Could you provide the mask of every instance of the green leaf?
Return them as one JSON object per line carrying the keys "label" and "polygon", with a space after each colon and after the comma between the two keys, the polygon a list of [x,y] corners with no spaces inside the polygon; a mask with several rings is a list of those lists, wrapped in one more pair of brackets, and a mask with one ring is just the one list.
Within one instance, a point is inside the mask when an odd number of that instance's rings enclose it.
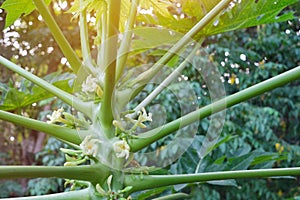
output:
{"label": "green leaf", "polygon": [[[0,109],[3,110],[12,110],[30,105],[37,102],[48,98],[53,97],[53,95],[45,90],[35,85],[31,88],[26,88],[26,91],[20,91],[15,88],[6,88],[6,90],[1,90],[0,88],[0,91],[4,93],[3,97],[4,101],[0,103]],[[46,76],[44,79],[51,83],[57,87],[67,92],[71,93],[72,91],[72,86],[70,86],[70,79],[74,78],[72,74],[67,73],[61,74],[58,73],[60,72],[56,72]]]}
{"label": "green leaf", "polygon": [[96,21],[98,22],[100,19],[100,17],[104,11],[106,6],[106,2],[103,0],[97,0],[99,1],[91,0],[86,0],[82,2],[82,5],[80,5],[80,0],[75,0],[72,6],[67,12],[70,13],[74,13],[73,18],[77,18],[83,10],[85,10],[89,13],[96,13]]}
{"label": "green leaf", "polygon": [[140,7],[144,9],[148,10],[152,8],[153,8],[154,13],[158,13],[163,16],[170,16],[170,14],[167,8],[173,4],[169,1],[165,0],[161,1],[162,0],[140,0]]}
{"label": "green leaf", "polygon": [[214,0],[208,1],[202,0],[183,0],[182,3],[182,11],[189,16],[193,17],[197,17],[197,19],[201,19],[203,17],[218,3],[219,3],[219,0]]}
{"label": "green leaf", "polygon": [[[7,14],[6,18],[5,27],[6,28],[14,23],[22,14],[27,15],[31,13],[31,12],[35,10],[35,6],[32,0],[6,0],[2,5],[0,8],[6,10]],[[48,6],[50,4],[51,0],[45,0],[45,2]]]}
{"label": "green leaf", "polygon": [[227,186],[231,186],[238,187],[237,183],[234,179],[230,179],[228,180],[219,180],[211,181],[207,181],[207,183],[212,185]]}
{"label": "green leaf", "polygon": [[285,14],[279,15],[279,14],[284,8],[294,3],[298,2],[298,0],[278,0],[274,1],[266,0],[251,1],[247,0],[242,0],[241,3],[235,5],[233,8],[221,15],[219,19],[215,21],[210,23],[202,32],[201,30],[201,35],[214,35],[220,33],[234,30],[244,28],[270,23],[286,21],[294,18],[293,12],[283,13]]}
{"label": "green leaf", "polygon": [[[132,51],[135,53],[140,53],[149,49],[164,45],[173,44],[177,42],[182,36],[182,34],[171,31],[164,29],[160,29],[148,27],[144,27],[146,28],[138,28],[133,30],[133,32],[137,38],[132,41]],[[160,35],[159,36],[159,37],[156,36]]]}
{"label": "green leaf", "polygon": [[189,194],[183,193],[175,193],[177,194],[172,194],[156,198],[152,199],[155,200],[174,200],[181,199],[185,199],[191,196],[187,195]]}
{"label": "green leaf", "polygon": [[[264,24],[278,22],[286,21],[294,18],[293,12],[290,12],[279,15],[283,9],[292,4],[298,2],[298,0],[276,0],[278,1],[262,0],[253,1],[247,0],[242,0],[240,3],[236,3],[234,7],[229,8],[214,21],[210,22],[195,38],[199,38],[204,35],[206,36],[213,35],[224,32],[232,31],[238,29]],[[196,0],[189,1],[182,1],[182,12],[188,16],[183,18],[177,17],[163,16],[159,14],[152,16],[149,14],[138,15],[138,20],[150,24],[159,25],[177,31],[184,33],[188,31],[200,20],[220,1],[216,0],[212,1]]]}
{"label": "green leaf", "polygon": [[167,187],[162,187],[149,190],[145,191],[142,192],[135,196],[132,197],[135,199],[146,199],[162,193],[169,188],[170,188],[169,186]]}

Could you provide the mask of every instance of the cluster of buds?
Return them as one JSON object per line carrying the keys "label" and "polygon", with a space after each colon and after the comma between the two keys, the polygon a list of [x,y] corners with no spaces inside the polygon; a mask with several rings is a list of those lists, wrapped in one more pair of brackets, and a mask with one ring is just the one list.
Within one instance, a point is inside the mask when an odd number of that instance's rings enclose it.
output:
{"label": "cluster of buds", "polygon": [[111,175],[107,178],[106,182],[108,190],[106,192],[98,183],[96,186],[96,191],[102,196],[107,197],[107,199],[113,199],[126,200],[130,200],[131,198],[132,197],[125,198],[123,197],[125,192],[126,193],[132,189],[132,186],[128,186],[121,190],[115,191],[117,192],[112,191],[112,180],[113,176]]}
{"label": "cluster of buds", "polygon": [[142,108],[142,110],[138,112],[138,119],[135,119],[137,120],[131,118],[130,115],[126,115],[125,118],[129,121],[134,124],[132,128],[130,129],[133,131],[135,131],[137,127],[144,128],[148,127],[143,123],[148,121],[151,122],[152,122],[152,113],[147,114],[146,110],[144,109],[146,108]]}
{"label": "cluster of buds", "polygon": [[138,112],[138,117],[137,119],[133,119],[131,118],[131,114],[126,114],[125,117],[126,121],[127,121],[133,124],[131,128],[128,130],[125,129],[123,125],[126,122],[119,120],[115,120],[113,121],[113,125],[122,132],[121,134],[116,132],[116,134],[121,140],[118,141],[113,144],[113,148],[115,153],[118,158],[123,158],[128,159],[130,154],[130,148],[126,140],[129,138],[131,138],[135,137],[133,134],[139,126],[141,128],[146,128],[147,126],[143,123],[146,122],[151,122],[152,120],[152,113],[147,114],[145,108],[142,108],[142,110]]}
{"label": "cluster of buds", "polygon": [[48,115],[46,116],[49,120],[46,122],[49,124],[54,124],[58,122],[63,123],[65,122],[65,118],[64,120],[62,116],[64,114],[61,114],[65,111],[63,110],[65,109],[61,108],[60,109],[53,111],[52,115]]}
{"label": "cluster of buds", "polygon": [[[81,86],[82,88],[81,98],[86,101],[93,100],[97,101],[101,99],[103,95],[103,91],[101,87],[98,85],[97,80],[96,78],[92,77],[92,75],[89,75],[84,82],[83,82]],[[90,95],[95,94],[96,92],[96,96],[92,96]]]}
{"label": "cluster of buds", "polygon": [[126,114],[125,116],[125,120],[130,123],[133,124],[131,128],[128,130],[125,129],[123,124],[126,124],[126,122],[121,120],[115,120],[113,121],[113,125],[118,129],[120,130],[127,135],[131,135],[135,132],[138,127],[142,128],[146,128],[147,126],[143,123],[146,122],[152,122],[152,113],[147,113],[145,109],[146,108],[142,108],[142,110],[138,112],[138,117],[137,119],[133,119],[132,116],[132,114]]}
{"label": "cluster of buds", "polygon": [[81,164],[85,162],[91,158],[95,158],[99,152],[99,144],[103,143],[102,142],[101,140],[93,138],[92,137],[90,134],[89,136],[85,137],[85,138],[80,145],[80,150],[74,150],[61,148],[60,150],[64,153],[65,153],[66,160],[67,162],[63,165],[68,166],[76,166]]}
{"label": "cluster of buds", "polygon": [[[50,119],[46,122],[49,124],[52,124],[61,123],[68,127],[73,128],[82,129],[80,128],[87,129],[88,129],[90,125],[90,124],[88,121],[87,122],[83,116],[77,118],[70,114],[66,112],[65,113],[63,108],[60,108],[60,109],[53,111],[52,115],[46,115],[47,119]],[[79,113],[78,114],[79,116]]]}

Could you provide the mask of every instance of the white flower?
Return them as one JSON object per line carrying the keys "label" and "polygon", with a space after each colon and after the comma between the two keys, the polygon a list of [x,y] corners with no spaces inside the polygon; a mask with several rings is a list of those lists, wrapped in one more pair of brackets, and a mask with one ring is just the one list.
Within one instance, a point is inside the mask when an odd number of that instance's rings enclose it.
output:
{"label": "white flower", "polygon": [[80,145],[80,149],[81,148],[84,155],[96,157],[96,156],[98,153],[99,144],[103,142],[102,141],[98,139],[92,138],[92,136],[90,135],[86,137],[85,138]]}
{"label": "white flower", "polygon": [[120,158],[124,158],[124,156],[127,160],[128,159],[130,151],[130,148],[128,144],[125,140],[120,140],[122,141],[116,141],[113,145],[114,152],[115,152],[117,157]]}
{"label": "white flower", "polygon": [[148,121],[152,122],[152,113],[149,113],[147,116],[147,113],[145,109],[146,108],[142,108],[142,109],[143,110],[138,112],[139,115],[137,120],[135,120],[129,117],[131,116],[129,115],[124,116],[132,123],[134,124],[133,129],[136,129],[137,125],[138,126],[142,128],[147,128],[145,127],[147,126],[142,123]]}
{"label": "white flower", "polygon": [[139,111],[139,116],[138,121],[139,121],[143,122],[148,121],[152,122],[152,113],[149,113],[147,116],[147,113],[144,107],[143,106],[142,111]]}
{"label": "white flower", "polygon": [[113,124],[117,129],[118,127],[121,131],[125,132],[125,129],[121,121],[115,120],[113,120]]}
{"label": "white flower", "polygon": [[82,83],[82,91],[85,92],[95,92],[97,88],[97,79],[92,77],[92,75],[90,75],[86,78],[85,82]]}
{"label": "white flower", "polygon": [[48,124],[52,124],[56,122],[60,122],[62,118],[61,115],[62,117],[62,113],[64,110],[65,109],[61,108],[60,109],[53,111],[52,115],[48,115],[46,116],[49,120],[47,122]]}

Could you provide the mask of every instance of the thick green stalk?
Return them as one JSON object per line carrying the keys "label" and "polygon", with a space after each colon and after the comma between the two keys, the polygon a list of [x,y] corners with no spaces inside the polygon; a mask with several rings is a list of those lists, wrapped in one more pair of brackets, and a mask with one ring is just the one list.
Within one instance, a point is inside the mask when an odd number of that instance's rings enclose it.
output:
{"label": "thick green stalk", "polygon": [[55,40],[59,46],[61,50],[70,63],[71,67],[75,73],[78,71],[81,66],[81,62],[75,52],[72,48],[70,44],[65,37],[51,14],[47,6],[43,0],[33,0],[34,3],[37,9],[43,18],[45,22],[50,30]]}
{"label": "thick green stalk", "polygon": [[236,179],[257,178],[261,178],[281,176],[296,176],[300,175],[300,167],[293,168],[286,168],[268,169],[248,170],[232,171],[214,172],[210,172],[195,174],[173,175],[149,175],[145,176],[135,175],[125,175],[125,186],[133,186],[133,189],[129,192],[133,192],[148,189],[179,184],[202,182],[216,180]]}
{"label": "thick green stalk", "polygon": [[120,8],[121,0],[110,0],[108,6],[108,31],[107,35],[109,40],[102,42],[106,42],[105,57],[105,61],[106,65],[105,68],[104,91],[102,104],[100,112],[100,119],[106,135],[109,139],[110,138],[114,137],[114,131],[112,130],[113,112],[112,104],[113,100],[113,94],[115,87],[115,80],[116,64],[118,41],[118,35],[120,12]]}
{"label": "thick green stalk", "polygon": [[23,126],[27,128],[43,132],[60,139],[75,144],[79,144],[81,143],[81,139],[79,135],[77,130],[64,127],[56,125],[50,124],[29,118],[14,114],[4,111],[0,110],[0,119],[3,120],[11,122],[15,124]]}
{"label": "thick green stalk", "polygon": [[158,72],[172,57],[183,49],[186,45],[190,43],[193,37],[203,28],[211,21],[221,12],[225,9],[232,0],[223,0],[219,3],[211,10],[191,29],[170,49],[169,50],[165,55],[161,58],[147,71],[139,75],[131,84],[144,83],[148,83]]}
{"label": "thick green stalk", "polygon": [[15,64],[1,56],[0,57],[0,63],[9,69],[17,73],[23,77],[41,87],[54,95],[58,97],[63,101],[71,106],[74,106],[76,109],[90,117],[91,117],[92,111],[92,107],[91,103],[83,102],[72,95],[58,88],[44,80],[27,71]]}
{"label": "thick green stalk", "polygon": [[192,123],[196,121],[204,118],[214,113],[216,113],[225,109],[232,106],[250,99],[270,90],[274,89],[288,83],[296,80],[300,78],[300,66],[281,74],[262,82],[229,96],[224,98],[190,113],[178,119],[159,127],[139,135],[140,139],[134,139],[129,141],[130,147],[132,152],[135,152],[166,136],[179,129]]}
{"label": "thick green stalk", "polygon": [[80,166],[25,166],[0,166],[0,179],[4,179],[27,178],[47,178],[54,177],[59,178],[79,180],[88,181],[95,185],[98,183],[103,183],[108,176],[108,170],[103,168],[98,165],[84,165]]}
{"label": "thick green stalk", "polygon": [[122,74],[125,67],[126,62],[128,55],[129,50],[132,39],[132,34],[133,36],[132,29],[133,29],[136,17],[138,5],[139,5],[139,0],[132,0],[131,3],[131,7],[129,11],[129,15],[128,20],[126,23],[126,25],[122,41],[121,42],[120,48],[118,52],[117,67],[116,77],[116,81],[118,81],[121,77]]}
{"label": "thick green stalk", "polygon": [[[91,200],[92,192],[90,188],[88,188],[84,189],[75,191],[58,193],[54,194],[43,195],[39,196],[35,196],[23,197],[13,198],[15,200]],[[2,199],[1,197],[1,200],[12,200],[12,198],[4,198]]]}

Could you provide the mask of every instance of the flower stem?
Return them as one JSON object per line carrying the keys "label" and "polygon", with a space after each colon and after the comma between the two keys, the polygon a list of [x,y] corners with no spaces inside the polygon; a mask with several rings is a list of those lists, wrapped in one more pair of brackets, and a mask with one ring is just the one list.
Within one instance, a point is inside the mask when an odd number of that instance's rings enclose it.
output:
{"label": "flower stem", "polygon": [[[37,196],[22,197],[18,197],[17,200],[74,200],[91,199],[92,194],[90,190],[92,190],[89,188],[84,189],[75,191],[65,192],[60,193],[52,194]],[[1,200],[12,200],[12,198],[1,198]]]}
{"label": "flower stem", "polygon": [[[100,19],[97,25],[97,32],[98,36],[96,36],[101,38],[101,43],[97,46],[98,51],[97,58],[97,65],[100,69],[100,74],[104,72],[105,66],[104,59],[105,61],[105,56],[107,36],[107,5],[102,9],[104,10],[101,16],[101,21]],[[100,36],[101,33],[101,37]],[[100,42],[99,40],[98,42]]]}
{"label": "flower stem", "polygon": [[92,110],[91,106],[92,107],[91,103],[83,102],[72,95],[56,87],[44,80],[27,71],[15,64],[1,56],[0,57],[0,63],[9,69],[17,73],[25,78],[30,81],[41,87],[54,95],[58,97],[63,101],[71,106],[73,106],[78,110],[90,117],[91,117]]}
{"label": "flower stem", "polygon": [[4,111],[0,110],[0,118],[1,120],[5,120],[13,123],[19,125],[23,126],[27,128],[32,129],[43,132],[62,140],[70,142],[74,144],[80,144],[81,142],[80,135],[79,137],[78,131],[68,128],[56,125],[50,124],[29,118],[21,116]]}
{"label": "flower stem", "polygon": [[293,168],[286,168],[268,169],[248,170],[232,171],[214,172],[210,172],[195,174],[173,175],[150,175],[141,177],[140,175],[127,175],[125,178],[125,186],[133,186],[133,189],[129,192],[132,192],[160,187],[172,185],[190,183],[211,181],[214,180],[239,179],[252,178],[261,178],[281,176],[295,176],[300,175],[300,167]]}
{"label": "flower stem", "polygon": [[112,127],[113,115],[112,102],[113,94],[115,87],[115,78],[116,64],[118,40],[118,35],[120,12],[120,8],[121,0],[110,0],[108,4],[108,31],[107,35],[109,40],[102,42],[106,42],[105,57],[105,63],[107,64],[105,69],[104,90],[102,105],[100,111],[100,119],[105,133],[108,138],[112,138],[114,135],[114,131],[112,130],[113,126]]}
{"label": "flower stem", "polygon": [[151,130],[140,135],[139,134],[140,139],[134,139],[129,141],[130,148],[133,153],[166,136],[177,130],[194,122],[198,120],[202,119],[227,108],[250,99],[259,95],[288,83],[296,80],[300,78],[300,65],[298,67],[271,78],[241,91],[217,101],[213,103],[203,107],[169,123],[157,128]]}
{"label": "flower stem", "polygon": [[129,11],[129,16],[126,25],[123,38],[121,42],[120,48],[118,52],[117,68],[116,77],[116,81],[118,81],[121,77],[122,74],[125,67],[126,62],[128,55],[128,53],[130,46],[132,38],[132,29],[134,25],[137,12],[137,9],[139,4],[139,0],[132,0],[131,3],[131,7]]}
{"label": "flower stem", "polygon": [[103,166],[95,165],[84,165],[80,166],[25,166],[0,166],[0,179],[28,178],[48,178],[53,177],[79,180],[88,181],[95,185],[104,181],[108,176],[108,170],[103,168]]}
{"label": "flower stem", "polygon": [[71,67],[75,73],[78,71],[81,65],[81,61],[80,60],[73,49],[72,48],[70,44],[65,37],[51,14],[47,6],[43,0],[33,0],[34,3],[37,9],[43,18],[45,22],[50,30],[54,38],[58,44],[61,50],[70,63]]}

